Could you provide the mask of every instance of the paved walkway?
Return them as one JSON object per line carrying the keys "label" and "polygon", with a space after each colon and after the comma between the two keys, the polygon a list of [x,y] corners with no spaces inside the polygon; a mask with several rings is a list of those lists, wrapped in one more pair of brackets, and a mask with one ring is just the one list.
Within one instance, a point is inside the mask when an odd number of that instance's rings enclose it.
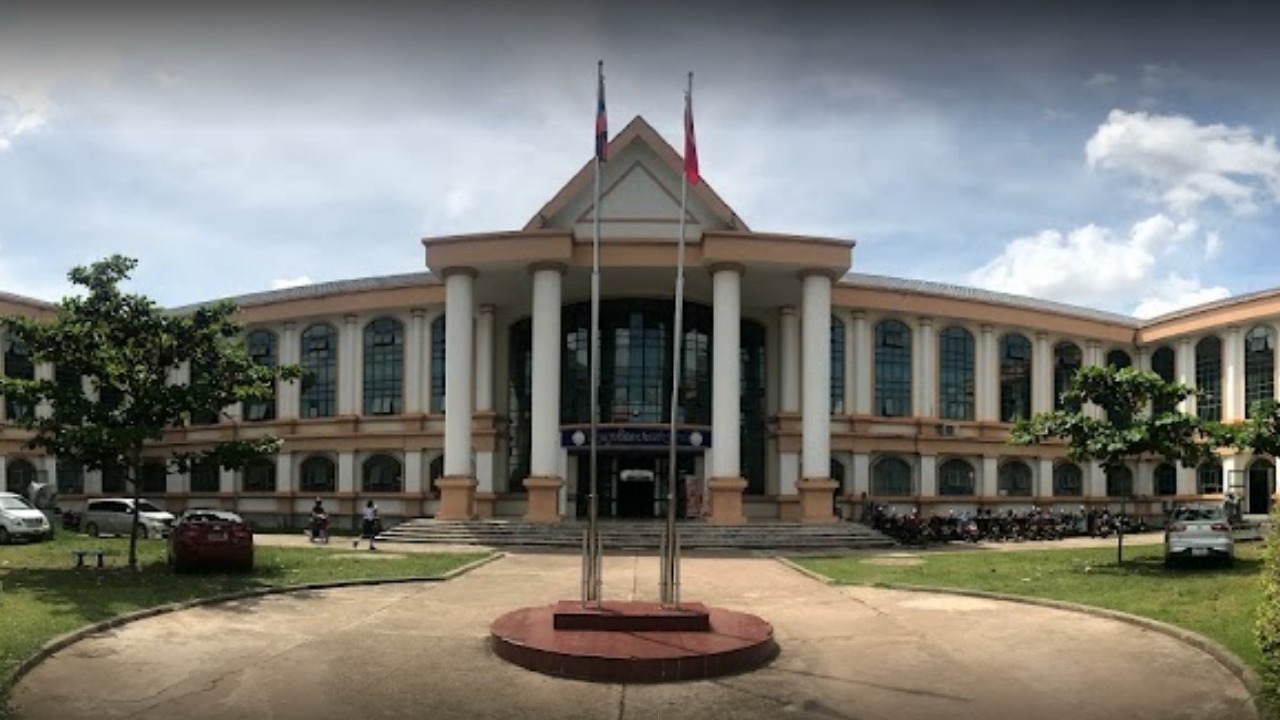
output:
{"label": "paved walkway", "polygon": [[[769,666],[753,673],[715,680],[656,686],[597,685],[542,676],[501,662],[487,648],[488,623],[509,609],[577,597],[581,560],[574,554],[514,553],[448,582],[362,587],[275,596],[157,616],[109,631],[70,646],[37,667],[18,684],[11,697],[20,720],[103,718],[442,718],[675,719],[790,717],[857,720],[1083,718],[1234,720],[1255,717],[1242,684],[1210,656],[1168,637],[1127,624],[1058,610],[955,596],[827,586],[771,559],[755,557],[687,558],[683,562],[684,597],[758,614],[773,623],[782,654]],[[654,556],[608,555],[605,567],[605,597],[653,600],[657,595],[658,561]],[[403,547],[386,544],[381,553],[399,552]]]}

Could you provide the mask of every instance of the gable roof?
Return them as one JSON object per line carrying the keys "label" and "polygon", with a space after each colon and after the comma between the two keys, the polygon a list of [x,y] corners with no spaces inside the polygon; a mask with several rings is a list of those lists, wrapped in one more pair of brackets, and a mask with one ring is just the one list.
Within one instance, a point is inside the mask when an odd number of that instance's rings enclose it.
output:
{"label": "gable roof", "polygon": [[[620,152],[632,143],[639,142],[647,146],[675,173],[680,174],[684,172],[682,156],[642,118],[638,115],[608,143],[608,157],[617,157]],[[553,217],[583,192],[588,192],[594,181],[594,156],[536,213],[524,227],[523,231],[532,231],[545,228],[549,218]],[[704,176],[698,184],[690,186],[689,191],[703,202],[730,230],[749,231],[749,227],[710,186]]]}

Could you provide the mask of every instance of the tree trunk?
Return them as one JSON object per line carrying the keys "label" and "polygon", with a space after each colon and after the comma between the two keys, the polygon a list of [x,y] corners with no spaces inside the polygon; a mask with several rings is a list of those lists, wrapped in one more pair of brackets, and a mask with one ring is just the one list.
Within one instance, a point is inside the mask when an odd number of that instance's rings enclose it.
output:
{"label": "tree trunk", "polygon": [[132,482],[133,488],[133,508],[130,537],[128,564],[129,568],[134,571],[138,571],[137,550],[137,542],[140,523],[140,515],[141,487],[139,474],[140,450],[134,450],[129,453],[129,465],[127,469],[126,478]]}

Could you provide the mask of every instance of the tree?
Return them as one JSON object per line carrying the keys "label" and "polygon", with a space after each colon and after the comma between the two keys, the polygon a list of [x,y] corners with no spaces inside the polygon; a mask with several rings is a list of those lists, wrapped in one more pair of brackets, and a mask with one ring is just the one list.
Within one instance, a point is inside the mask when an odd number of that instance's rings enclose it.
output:
{"label": "tree", "polygon": [[[1062,399],[1064,407],[1077,409],[1046,412],[1015,422],[1008,442],[1020,445],[1040,444],[1052,440],[1064,440],[1068,445],[1068,458],[1078,462],[1099,462],[1109,477],[1130,462],[1145,457],[1157,457],[1191,467],[1214,456],[1218,447],[1232,444],[1230,432],[1222,426],[1176,410],[1177,404],[1195,394],[1195,390],[1183,384],[1166,381],[1154,372],[1108,366],[1086,366],[1077,371]],[[1102,417],[1091,417],[1082,410],[1085,403],[1091,403],[1103,409]],[[1123,533],[1117,532],[1118,563],[1123,563]]]}
{"label": "tree", "polygon": [[[237,469],[251,460],[275,454],[281,441],[273,437],[225,441],[199,452],[173,452],[162,447],[166,429],[183,425],[193,414],[215,412],[245,400],[272,398],[277,381],[296,379],[302,373],[297,366],[268,367],[253,362],[244,346],[241,326],[234,318],[239,309],[230,301],[208,304],[183,314],[167,312],[146,297],[122,292],[119,285],[137,265],[136,260],[116,254],[89,266],[74,267],[67,277],[87,292],[63,298],[53,319],[4,318],[13,341],[25,348],[35,362],[54,363],[58,379],[0,378],[0,393],[17,405],[38,410],[19,414],[13,422],[35,432],[27,446],[123,480],[132,486],[135,503],[141,496],[140,468],[144,459],[162,455],[175,470],[183,473],[196,461],[214,462],[227,469]],[[128,560],[130,568],[137,569],[138,514],[134,513]],[[171,383],[171,373],[185,365],[201,368],[186,384]],[[86,378],[95,392],[85,393],[79,379]]]}

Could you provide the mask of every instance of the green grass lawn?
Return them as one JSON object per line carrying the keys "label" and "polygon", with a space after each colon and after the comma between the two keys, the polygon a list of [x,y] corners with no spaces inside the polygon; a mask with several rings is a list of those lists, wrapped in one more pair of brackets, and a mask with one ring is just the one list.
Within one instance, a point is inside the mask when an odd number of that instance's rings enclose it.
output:
{"label": "green grass lawn", "polygon": [[835,558],[796,558],[795,563],[841,583],[875,585],[907,584],[989,591],[1072,602],[1117,610],[1158,620],[1199,633],[1222,644],[1256,670],[1260,670],[1261,657],[1254,635],[1258,607],[1262,599],[1260,582],[1262,543],[1240,543],[1234,569],[1208,566],[1167,569],[1162,565],[1161,546],[1128,547],[1125,552],[1125,565],[1117,567],[1115,548],[1004,552],[974,550],[954,552],[927,551],[918,555],[924,561],[918,565],[885,566],[868,562],[870,556],[851,556]]}
{"label": "green grass lawn", "polygon": [[[139,541],[139,572],[127,569],[128,541],[123,538],[90,538],[63,533],[54,541],[35,544],[0,546],[0,718],[5,717],[8,678],[17,665],[50,640],[62,634],[120,614],[169,603],[249,589],[348,580],[436,576],[483,557],[488,553],[462,554],[411,553],[398,557],[364,558],[339,541],[325,547],[282,548],[258,545],[255,549],[255,570],[250,574],[207,573],[175,576],[165,562],[166,544],[161,541]],[[73,569],[72,549],[101,548],[105,551],[106,569]]]}

